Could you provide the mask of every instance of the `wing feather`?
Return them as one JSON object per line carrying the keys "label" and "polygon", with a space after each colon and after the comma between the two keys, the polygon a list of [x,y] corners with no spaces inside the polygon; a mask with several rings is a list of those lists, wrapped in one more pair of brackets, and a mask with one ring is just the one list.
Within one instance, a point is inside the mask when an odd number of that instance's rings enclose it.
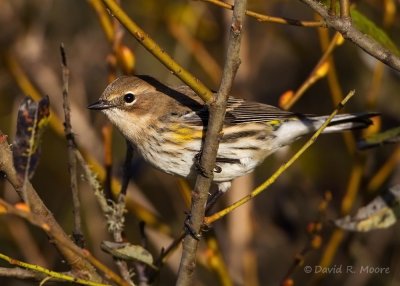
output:
{"label": "wing feather", "polygon": [[[227,105],[225,121],[226,124],[235,124],[255,122],[263,122],[280,119],[285,119],[295,117],[294,113],[282,110],[276,107],[265,104],[254,102],[248,101],[241,99],[230,97],[228,100]],[[180,119],[187,123],[196,124],[202,124],[208,121],[208,110],[206,106],[203,106],[200,110],[192,110],[192,111],[182,115]]]}

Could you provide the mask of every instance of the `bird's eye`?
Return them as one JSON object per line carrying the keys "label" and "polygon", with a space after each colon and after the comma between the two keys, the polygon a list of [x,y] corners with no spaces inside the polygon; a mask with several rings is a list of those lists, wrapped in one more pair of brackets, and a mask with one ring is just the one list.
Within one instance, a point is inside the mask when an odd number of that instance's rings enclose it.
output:
{"label": "bird's eye", "polygon": [[136,99],[134,94],[132,93],[127,93],[124,95],[124,99],[125,103],[126,103],[130,104],[134,102],[135,100]]}

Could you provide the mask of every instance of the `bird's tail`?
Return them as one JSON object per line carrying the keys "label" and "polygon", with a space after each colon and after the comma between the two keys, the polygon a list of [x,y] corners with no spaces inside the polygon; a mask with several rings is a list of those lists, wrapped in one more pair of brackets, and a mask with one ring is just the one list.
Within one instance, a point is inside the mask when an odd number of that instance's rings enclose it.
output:
{"label": "bird's tail", "polygon": [[[329,124],[324,130],[323,133],[328,133],[341,132],[341,131],[357,129],[365,128],[372,124],[371,117],[377,116],[380,114],[371,112],[364,113],[340,114],[335,116]],[[317,129],[327,120],[327,116],[319,116],[315,117],[308,118],[313,122],[313,126]]]}

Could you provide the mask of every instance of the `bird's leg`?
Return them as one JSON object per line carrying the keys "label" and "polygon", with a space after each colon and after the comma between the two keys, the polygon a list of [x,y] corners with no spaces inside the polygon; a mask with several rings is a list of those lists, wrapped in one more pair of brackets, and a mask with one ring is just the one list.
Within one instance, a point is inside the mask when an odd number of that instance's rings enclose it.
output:
{"label": "bird's leg", "polygon": [[222,197],[231,186],[231,182],[224,182],[218,184],[218,188],[217,191],[210,195],[207,201],[206,210],[206,215],[208,215],[210,211],[220,197]]}

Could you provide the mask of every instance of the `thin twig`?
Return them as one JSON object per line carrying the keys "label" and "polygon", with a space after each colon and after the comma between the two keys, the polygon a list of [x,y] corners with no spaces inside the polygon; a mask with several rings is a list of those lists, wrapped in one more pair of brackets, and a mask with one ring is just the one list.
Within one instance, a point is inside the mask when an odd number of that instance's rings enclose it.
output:
{"label": "thin twig", "polygon": [[278,177],[300,157],[316,140],[332,119],[354,94],[354,91],[351,91],[340,103],[327,119],[324,123],[314,134],[290,159],[290,160],[285,163],[271,176],[263,183],[254,190],[249,194],[230,206],[210,216],[205,218],[205,224],[209,225],[210,224],[220,219],[238,207],[242,205],[257,196],[277,180]]}
{"label": "thin twig", "polygon": [[[226,103],[237,71],[240,64],[240,59],[239,55],[243,24],[247,1],[236,0],[230,30],[227,53],[221,84],[215,100],[209,107],[210,114],[204,144],[202,147],[202,152],[200,162],[203,172],[198,175],[196,181],[192,196],[191,207],[191,226],[194,232],[199,233],[202,225],[205,213],[208,194],[213,177],[213,171],[215,164],[218,149],[219,139],[221,132],[225,115]],[[183,251],[178,274],[177,285],[191,285],[196,264],[196,254],[199,240],[189,235],[184,238]]]}
{"label": "thin twig", "polygon": [[0,271],[0,276],[8,276],[26,279],[33,279],[42,281],[47,278],[51,278],[52,281],[65,282],[72,282],[77,284],[95,286],[107,286],[110,284],[104,284],[82,279],[71,275],[57,272],[45,268],[38,265],[32,264],[15,259],[8,256],[4,254],[0,253],[0,259],[8,262],[9,264],[24,268],[24,269],[19,268],[9,269],[7,267],[8,273],[5,271]]}
{"label": "thin twig", "polygon": [[[125,217],[125,199],[128,186],[131,175],[131,168],[130,168],[133,155],[133,149],[129,141],[126,141],[126,145],[127,147],[124,165],[123,173],[123,177],[120,191],[117,198],[117,202],[114,208],[116,210],[113,219],[119,223],[115,224],[116,227],[109,229],[112,233],[114,241],[119,243],[123,242],[123,236]],[[118,267],[123,278],[127,281],[132,285],[134,284],[131,278],[130,270],[126,261],[120,259],[116,259],[116,263]]]}
{"label": "thin twig", "polygon": [[113,130],[111,124],[112,123],[107,122],[102,128],[102,136],[104,144],[104,162],[105,178],[103,182],[105,195],[107,200],[113,200],[112,179],[112,144],[112,136]]}
{"label": "thin twig", "polygon": [[60,47],[61,56],[63,87],[63,106],[65,118],[64,127],[65,136],[67,141],[68,153],[68,169],[70,176],[70,184],[72,196],[73,208],[74,224],[73,237],[75,242],[79,247],[83,248],[85,243],[84,236],[82,230],[82,225],[80,209],[80,204],[78,187],[77,176],[77,165],[76,158],[74,153],[77,147],[72,129],[71,120],[71,112],[70,107],[68,86],[69,84],[69,69],[67,64],[67,60],[65,50],[63,42]]}
{"label": "thin twig", "polygon": [[341,33],[344,38],[349,40],[358,46],[370,55],[396,70],[400,72],[400,57],[394,54],[375,40],[357,29],[352,22],[350,18],[343,18],[335,16],[330,14],[326,7],[321,3],[317,1],[313,0],[299,0],[306,4],[321,16],[323,17],[329,27],[330,27]]}
{"label": "thin twig", "polygon": [[[244,11],[248,17],[249,16],[255,18],[257,21],[262,22],[266,22],[278,24],[290,25],[304,27],[326,27],[326,24],[322,21],[305,21],[294,19],[283,17],[278,17],[270,16],[262,14],[248,10]],[[201,0],[201,1],[210,3],[215,5],[226,9],[232,10],[234,9],[234,5],[224,2],[217,0]]]}
{"label": "thin twig", "polygon": [[[147,270],[147,266],[143,263],[137,261],[135,264],[136,273],[138,281],[139,286],[148,286],[150,281],[150,276]],[[141,239],[141,246],[145,249],[149,248],[148,247],[148,239],[145,230],[146,225],[143,221],[139,223],[139,227]]]}
{"label": "thin twig", "polygon": [[349,0],[340,0],[340,17],[343,18],[350,18],[350,4]]}
{"label": "thin twig", "polygon": [[47,277],[45,274],[18,267],[13,268],[7,267],[0,267],[0,277],[12,277],[20,279],[24,279],[40,281]]}

